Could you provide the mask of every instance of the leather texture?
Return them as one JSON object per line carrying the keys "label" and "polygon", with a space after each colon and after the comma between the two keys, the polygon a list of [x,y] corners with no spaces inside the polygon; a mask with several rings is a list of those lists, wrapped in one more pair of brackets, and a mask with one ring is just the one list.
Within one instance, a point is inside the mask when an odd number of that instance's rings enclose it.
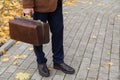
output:
{"label": "leather texture", "polygon": [[48,69],[46,64],[38,64],[38,68],[39,74],[43,77],[49,77],[50,75],[50,73]]}
{"label": "leather texture", "polygon": [[62,64],[54,64],[54,68],[62,71],[67,74],[74,74],[75,72],[75,70],[71,67],[68,65],[64,63],[60,63]]}
{"label": "leather texture", "polygon": [[10,32],[10,36],[11,38],[16,40],[21,41],[32,44],[38,46],[49,42],[50,38],[49,40],[49,25],[48,23],[44,23],[40,21],[33,20],[21,18],[15,18],[15,19],[10,21],[9,24]]}
{"label": "leather texture", "polygon": [[56,10],[57,6],[57,4],[58,0],[23,0],[23,8],[35,8],[33,9],[37,12],[45,12],[43,13],[50,12],[54,12]]}

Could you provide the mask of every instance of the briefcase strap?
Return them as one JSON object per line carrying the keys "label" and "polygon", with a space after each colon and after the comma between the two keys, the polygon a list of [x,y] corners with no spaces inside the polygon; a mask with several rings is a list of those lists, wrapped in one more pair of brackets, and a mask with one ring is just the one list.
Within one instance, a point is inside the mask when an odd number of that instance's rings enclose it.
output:
{"label": "briefcase strap", "polygon": [[44,23],[40,21],[42,25],[42,29],[43,35],[43,43],[45,40],[45,36],[44,27]]}

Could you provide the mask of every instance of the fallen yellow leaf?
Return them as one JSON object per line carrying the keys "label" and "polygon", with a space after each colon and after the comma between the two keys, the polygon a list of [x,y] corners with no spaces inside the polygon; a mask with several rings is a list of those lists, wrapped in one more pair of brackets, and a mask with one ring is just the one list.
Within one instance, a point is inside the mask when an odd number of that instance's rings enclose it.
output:
{"label": "fallen yellow leaf", "polygon": [[93,2],[89,2],[89,4],[93,4]]}
{"label": "fallen yellow leaf", "polygon": [[96,36],[92,36],[93,40],[94,39],[98,38]]}
{"label": "fallen yellow leaf", "polygon": [[118,14],[117,17],[120,17],[120,14]]}
{"label": "fallen yellow leaf", "polygon": [[64,12],[64,14],[68,14],[68,12]]}
{"label": "fallen yellow leaf", "polygon": [[20,63],[16,61],[12,64],[17,65]]}
{"label": "fallen yellow leaf", "polygon": [[5,36],[5,33],[4,32],[0,32],[0,37]]}
{"label": "fallen yellow leaf", "polygon": [[33,51],[33,48],[29,48],[30,51]]}
{"label": "fallen yellow leaf", "polygon": [[103,3],[99,3],[98,6],[103,7],[105,7],[105,4]]}
{"label": "fallen yellow leaf", "polygon": [[4,8],[3,7],[2,3],[1,5],[0,3],[0,9]]}
{"label": "fallen yellow leaf", "polygon": [[23,73],[21,72],[16,74],[16,78],[19,80],[29,80],[30,78],[30,74],[27,73]]}
{"label": "fallen yellow leaf", "polygon": [[10,55],[6,53],[4,54],[2,55],[4,56],[8,56]]}
{"label": "fallen yellow leaf", "polygon": [[7,58],[4,58],[3,57],[2,62],[7,62],[11,59]]}
{"label": "fallen yellow leaf", "polygon": [[109,51],[107,54],[111,54]]}
{"label": "fallen yellow leaf", "polygon": [[75,6],[74,2],[76,1],[74,0],[67,0],[69,1],[65,1],[63,4],[63,6],[67,5],[68,6]]}
{"label": "fallen yellow leaf", "polygon": [[105,69],[108,69],[109,67],[110,66],[107,65],[103,66]]}
{"label": "fallen yellow leaf", "polygon": [[108,62],[108,65],[112,66],[113,64],[113,62]]}
{"label": "fallen yellow leaf", "polygon": [[117,18],[118,21],[120,21],[120,18]]}
{"label": "fallen yellow leaf", "polygon": [[8,31],[9,29],[9,27],[4,27],[3,29],[4,31]]}
{"label": "fallen yellow leaf", "polygon": [[17,45],[21,43],[22,42],[18,41],[15,43]]}
{"label": "fallen yellow leaf", "polygon": [[88,68],[87,66],[87,70],[90,70],[89,66]]}
{"label": "fallen yellow leaf", "polygon": [[51,71],[54,69],[49,67],[48,70]]}
{"label": "fallen yellow leaf", "polygon": [[27,57],[27,55],[17,55],[13,57],[16,59],[23,59]]}
{"label": "fallen yellow leaf", "polygon": [[100,21],[100,18],[97,18],[97,21]]}
{"label": "fallen yellow leaf", "polygon": [[6,52],[3,48],[2,53],[3,55],[7,53]]}

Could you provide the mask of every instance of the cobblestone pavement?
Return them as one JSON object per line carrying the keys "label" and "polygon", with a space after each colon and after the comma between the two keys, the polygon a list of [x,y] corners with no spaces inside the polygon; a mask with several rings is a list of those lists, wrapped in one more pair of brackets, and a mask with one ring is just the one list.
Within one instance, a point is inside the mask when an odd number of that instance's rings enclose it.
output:
{"label": "cobblestone pavement", "polygon": [[[0,80],[17,80],[15,77],[17,73],[21,72],[25,72],[30,74],[31,75],[31,79],[29,80],[120,80],[120,0],[76,0],[75,4],[69,4],[69,6],[64,6],[64,11],[63,9],[64,17],[64,26],[65,24],[64,33],[64,42],[65,58],[65,62],[75,68],[76,72],[75,74],[71,75],[65,74],[62,72],[58,70],[53,69],[52,62],[52,58],[51,43],[44,45],[44,51],[48,60],[47,64],[50,69],[50,73],[51,73],[50,77],[46,78],[42,77],[38,74],[35,55],[32,49],[32,45],[24,43],[18,43],[13,45],[7,52],[10,56],[3,56],[1,57],[0,66]],[[16,55],[26,55],[27,57],[23,59],[17,59],[13,57]],[[6,62],[1,61],[3,60],[3,59],[8,57],[10,60]],[[13,63],[16,62],[16,65]]]}

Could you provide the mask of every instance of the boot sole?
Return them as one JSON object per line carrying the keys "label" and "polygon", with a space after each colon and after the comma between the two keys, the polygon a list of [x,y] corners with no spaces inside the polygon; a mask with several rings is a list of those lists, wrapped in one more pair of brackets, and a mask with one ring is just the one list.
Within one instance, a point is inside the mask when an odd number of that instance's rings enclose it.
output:
{"label": "boot sole", "polygon": [[39,74],[43,77],[49,77],[51,75],[45,75],[39,72]]}

